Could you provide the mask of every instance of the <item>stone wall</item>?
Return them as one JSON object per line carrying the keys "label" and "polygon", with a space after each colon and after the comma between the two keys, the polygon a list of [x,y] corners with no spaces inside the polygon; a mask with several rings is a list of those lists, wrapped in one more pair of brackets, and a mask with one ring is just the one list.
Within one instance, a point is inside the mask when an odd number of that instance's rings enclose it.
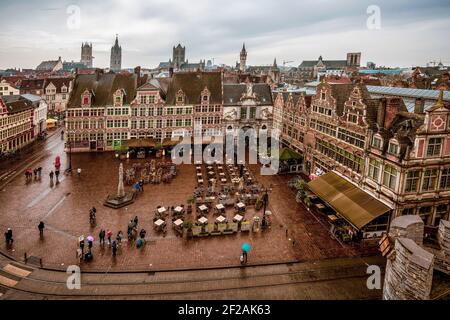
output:
{"label": "stone wall", "polygon": [[395,247],[393,252],[389,255],[387,263],[383,293],[383,300],[425,300],[429,299],[432,285],[433,274],[434,256],[430,253],[422,248],[414,241],[410,239],[400,237],[395,240]]}
{"label": "stone wall", "polygon": [[406,216],[401,216],[394,219],[391,224],[389,232],[389,237],[393,240],[402,237],[407,238],[413,240],[417,244],[421,246],[423,243],[424,227],[424,223],[422,219],[421,219],[419,215],[404,215]]}
{"label": "stone wall", "polygon": [[445,220],[440,220],[440,223],[438,233],[438,241],[440,248],[439,252],[435,252],[435,269],[450,275],[450,222]]}

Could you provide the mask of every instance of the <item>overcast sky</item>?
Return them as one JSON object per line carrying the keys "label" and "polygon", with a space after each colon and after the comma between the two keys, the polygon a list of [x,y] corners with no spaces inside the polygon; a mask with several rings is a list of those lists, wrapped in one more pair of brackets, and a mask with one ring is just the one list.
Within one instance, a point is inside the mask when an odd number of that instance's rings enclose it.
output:
{"label": "overcast sky", "polygon": [[[94,67],[109,67],[110,50],[117,32],[122,50],[122,68],[135,66],[154,67],[161,61],[166,61],[171,57],[173,45],[180,43],[186,47],[186,55],[190,62],[197,62],[201,59],[214,59],[215,64],[224,63],[232,65],[239,59],[239,52],[244,41],[248,52],[247,65],[267,65],[272,63],[275,56],[280,66],[285,61],[293,61],[286,64],[297,66],[303,60],[317,59],[320,54],[325,59],[345,59],[346,52],[362,52],[362,64],[373,60],[377,65],[396,66],[424,65],[430,61],[435,60],[450,64],[450,0],[387,0],[359,0],[355,1],[337,0],[228,0],[224,1],[204,0],[151,0],[147,1],[127,0],[94,1],[90,0],[18,0],[10,1],[0,0],[0,69],[11,67],[34,68],[43,60],[57,59],[59,55],[66,61],[80,61],[80,44],[85,41],[93,42]],[[376,12],[366,13],[371,4],[380,8],[380,20],[375,20]],[[79,9],[79,20],[72,6]]]}

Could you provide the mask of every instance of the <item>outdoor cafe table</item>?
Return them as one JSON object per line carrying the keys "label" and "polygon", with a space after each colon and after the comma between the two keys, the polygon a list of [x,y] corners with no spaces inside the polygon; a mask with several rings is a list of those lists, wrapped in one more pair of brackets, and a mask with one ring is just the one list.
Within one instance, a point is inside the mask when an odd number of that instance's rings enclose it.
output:
{"label": "outdoor cafe table", "polygon": [[201,184],[203,183],[203,179],[198,179],[198,183]]}
{"label": "outdoor cafe table", "polygon": [[216,218],[216,221],[220,222],[218,223],[222,223],[227,219],[221,215],[220,216]]}
{"label": "outdoor cafe table", "polygon": [[239,179],[237,178],[233,178],[232,181],[234,183],[239,183]]}
{"label": "outdoor cafe table", "polygon": [[219,210],[224,210],[225,208],[223,204],[220,203],[216,205],[216,208]]}
{"label": "outdoor cafe table", "polygon": [[183,224],[183,220],[179,219],[178,218],[175,222],[174,220],[174,225],[176,225],[178,227]]}
{"label": "outdoor cafe table", "polygon": [[207,206],[203,205],[199,206],[199,209],[202,211],[206,211],[208,209]]}
{"label": "outdoor cafe table", "polygon": [[325,207],[323,204],[319,203],[315,205],[318,209],[324,209]]}
{"label": "outdoor cafe table", "polygon": [[218,166],[218,169],[221,170],[224,168],[222,166]]}
{"label": "outdoor cafe table", "polygon": [[199,222],[203,224],[204,224],[209,220],[207,218],[203,217],[202,217],[198,219]]}
{"label": "outdoor cafe table", "polygon": [[236,206],[240,209],[241,209],[245,208],[245,204],[241,202],[237,203]]}
{"label": "outdoor cafe table", "polygon": [[233,220],[240,222],[243,218],[244,217],[240,215],[238,214],[234,216]]}
{"label": "outdoor cafe table", "polygon": [[157,209],[158,213],[163,213],[167,210],[166,209],[165,207],[161,207]]}
{"label": "outdoor cafe table", "polygon": [[207,166],[207,169],[212,170],[214,168],[211,166]]}
{"label": "outdoor cafe table", "polygon": [[225,176],[225,175],[222,171],[221,173],[220,171],[219,176]]}
{"label": "outdoor cafe table", "polygon": [[201,177],[202,175],[202,173],[197,173],[197,176]]}
{"label": "outdoor cafe table", "polygon": [[184,209],[180,206],[176,206],[178,207],[174,208],[174,211],[178,213],[181,213],[183,210]]}
{"label": "outdoor cafe table", "polygon": [[159,219],[153,223],[155,224],[155,225],[159,227],[163,225],[164,224],[164,220],[160,219]]}
{"label": "outdoor cafe table", "polygon": [[213,171],[209,171],[208,174],[210,175],[214,175],[214,172]]}
{"label": "outdoor cafe table", "polygon": [[222,178],[221,181],[222,183],[226,183],[228,181],[224,178]]}

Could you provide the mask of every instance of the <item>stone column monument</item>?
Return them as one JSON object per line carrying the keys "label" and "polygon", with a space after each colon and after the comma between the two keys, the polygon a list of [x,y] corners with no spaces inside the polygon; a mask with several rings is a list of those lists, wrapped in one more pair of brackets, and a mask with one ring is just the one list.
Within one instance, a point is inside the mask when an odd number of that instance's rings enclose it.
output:
{"label": "stone column monument", "polygon": [[119,174],[118,191],[117,196],[118,198],[122,198],[126,195],[125,194],[123,179],[124,172],[123,169],[123,165],[124,164],[120,163],[119,170]]}

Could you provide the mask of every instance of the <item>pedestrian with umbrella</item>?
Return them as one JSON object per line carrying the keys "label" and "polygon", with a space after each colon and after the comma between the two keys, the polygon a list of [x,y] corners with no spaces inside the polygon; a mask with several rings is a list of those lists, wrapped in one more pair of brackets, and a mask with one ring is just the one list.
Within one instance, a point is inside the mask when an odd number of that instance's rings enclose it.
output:
{"label": "pedestrian with umbrella", "polygon": [[89,252],[91,252],[92,246],[93,248],[94,237],[91,235],[87,237],[88,245]]}
{"label": "pedestrian with umbrella", "polygon": [[242,264],[246,264],[247,262],[247,255],[250,251],[251,249],[251,245],[248,243],[243,243],[241,249],[242,249],[241,262]]}

